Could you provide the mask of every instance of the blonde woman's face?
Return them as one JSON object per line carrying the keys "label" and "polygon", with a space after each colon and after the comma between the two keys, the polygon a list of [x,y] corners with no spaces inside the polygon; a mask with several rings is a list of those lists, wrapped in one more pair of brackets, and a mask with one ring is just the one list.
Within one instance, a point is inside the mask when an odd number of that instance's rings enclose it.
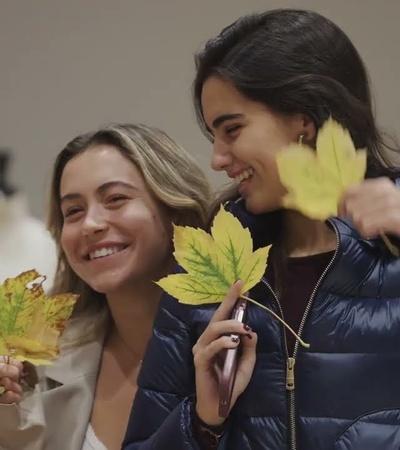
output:
{"label": "blonde woman's face", "polygon": [[61,244],[71,268],[88,284],[95,290],[106,294],[117,293],[123,289],[136,286],[140,283],[158,279],[168,271],[171,258],[171,238],[172,228],[169,219],[156,202],[146,186],[139,170],[114,147],[105,145],[92,147],[68,162],[63,172],[60,187],[61,208],[64,220],[61,236]]}

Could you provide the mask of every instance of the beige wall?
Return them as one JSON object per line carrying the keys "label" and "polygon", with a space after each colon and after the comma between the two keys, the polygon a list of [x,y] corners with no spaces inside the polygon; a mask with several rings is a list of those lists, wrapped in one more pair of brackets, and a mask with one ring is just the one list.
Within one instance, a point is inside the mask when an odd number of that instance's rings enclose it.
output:
{"label": "beige wall", "polygon": [[217,186],[224,180],[208,170],[209,146],[196,127],[190,101],[190,86],[193,74],[193,53],[203,41],[243,13],[277,7],[294,6],[313,9],[326,15],[343,28],[352,38],[368,65],[375,90],[378,117],[382,125],[390,130],[400,130],[398,82],[400,78],[399,44],[400,38],[400,0],[392,0],[198,0],[0,0],[0,145],[14,148],[15,159],[11,176],[13,181],[27,192],[32,210],[40,217],[44,209],[44,193],[52,162],[56,154],[69,139],[81,132],[111,121],[139,121],[164,128],[196,156]]}

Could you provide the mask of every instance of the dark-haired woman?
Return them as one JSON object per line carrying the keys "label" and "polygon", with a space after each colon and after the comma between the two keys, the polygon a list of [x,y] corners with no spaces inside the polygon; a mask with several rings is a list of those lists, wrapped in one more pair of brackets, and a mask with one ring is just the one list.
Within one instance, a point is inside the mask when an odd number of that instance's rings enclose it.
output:
{"label": "dark-haired woman", "polygon": [[[279,322],[257,306],[249,305],[246,326],[229,319],[241,283],[236,283],[218,308],[207,305],[197,308],[181,305],[171,298],[163,299],[139,380],[139,385],[124,449],[205,449],[218,448],[230,450],[394,450],[400,448],[400,260],[389,252],[379,237],[387,234],[395,244],[400,236],[400,171],[390,159],[399,149],[386,147],[374,119],[367,73],[358,52],[343,31],[329,20],[316,13],[302,10],[276,10],[240,18],[208,42],[197,58],[197,71],[194,87],[194,100],[200,124],[213,143],[212,166],[236,181],[238,192],[226,206],[251,229],[256,246],[274,243],[266,275],[249,295],[282,316],[311,346],[305,350],[287,334]],[[349,130],[356,147],[368,149],[366,180],[346,191],[338,206],[338,215],[325,222],[310,219],[295,211],[282,209],[285,189],[280,180],[275,162],[276,154],[289,144],[300,140],[313,147],[319,129],[330,116]],[[226,420],[218,416],[218,380],[214,368],[215,358],[222,349],[241,345],[241,353],[229,416]],[[229,337],[233,333],[242,335],[239,343]]]}

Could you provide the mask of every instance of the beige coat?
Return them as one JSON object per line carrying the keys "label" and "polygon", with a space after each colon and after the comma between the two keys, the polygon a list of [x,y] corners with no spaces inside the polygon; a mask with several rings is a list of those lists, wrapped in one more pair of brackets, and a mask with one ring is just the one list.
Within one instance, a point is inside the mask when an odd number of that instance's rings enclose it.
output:
{"label": "beige coat", "polygon": [[81,450],[90,418],[96,382],[102,351],[103,339],[100,340],[87,344],[68,352],[57,360],[56,364],[45,368],[39,384],[33,392],[28,392],[19,406],[15,405],[0,405],[0,450]]}

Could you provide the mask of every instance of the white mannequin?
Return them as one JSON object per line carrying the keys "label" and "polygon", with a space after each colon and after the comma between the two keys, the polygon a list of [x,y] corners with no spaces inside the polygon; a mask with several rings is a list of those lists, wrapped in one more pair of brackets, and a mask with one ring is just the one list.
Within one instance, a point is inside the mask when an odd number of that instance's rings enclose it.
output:
{"label": "white mannequin", "polygon": [[56,248],[54,242],[45,228],[43,223],[30,215],[25,197],[19,193],[5,182],[5,170],[9,158],[8,153],[0,150],[0,283],[3,283],[6,278],[13,277],[26,270],[35,269],[47,278],[43,286],[47,291],[52,285],[56,268],[57,260]]}

